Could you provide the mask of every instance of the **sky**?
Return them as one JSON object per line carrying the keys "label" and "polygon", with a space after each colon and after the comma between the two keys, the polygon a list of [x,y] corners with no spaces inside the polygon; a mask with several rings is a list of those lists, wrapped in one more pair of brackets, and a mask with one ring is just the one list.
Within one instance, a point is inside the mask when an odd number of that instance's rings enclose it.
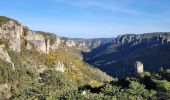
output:
{"label": "sky", "polygon": [[5,16],[10,17],[16,19],[24,25],[29,27],[30,29],[54,33],[60,36],[70,37],[75,38],[98,38],[115,37],[122,34],[128,34],[137,33],[135,34],[154,32],[170,32],[170,0],[0,0],[0,16]]}

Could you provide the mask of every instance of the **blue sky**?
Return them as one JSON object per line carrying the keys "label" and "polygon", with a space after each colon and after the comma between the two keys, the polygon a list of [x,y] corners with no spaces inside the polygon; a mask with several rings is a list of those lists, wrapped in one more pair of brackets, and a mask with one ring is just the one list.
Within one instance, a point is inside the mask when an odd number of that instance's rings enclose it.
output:
{"label": "blue sky", "polygon": [[61,36],[81,38],[89,38],[114,37],[120,34],[134,33],[159,32],[166,32],[170,31],[170,0],[1,0],[0,5],[0,15],[6,16],[17,19],[24,25],[29,27],[30,29],[51,32]]}

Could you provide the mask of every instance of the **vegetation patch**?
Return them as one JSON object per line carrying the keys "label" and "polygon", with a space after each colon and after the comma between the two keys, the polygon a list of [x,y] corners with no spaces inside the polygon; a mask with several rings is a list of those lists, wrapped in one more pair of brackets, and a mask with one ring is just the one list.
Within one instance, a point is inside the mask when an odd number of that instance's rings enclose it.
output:
{"label": "vegetation patch", "polygon": [[17,24],[19,25],[19,22],[15,20],[4,16],[0,16],[0,25],[1,25],[7,22],[12,20],[13,21]]}

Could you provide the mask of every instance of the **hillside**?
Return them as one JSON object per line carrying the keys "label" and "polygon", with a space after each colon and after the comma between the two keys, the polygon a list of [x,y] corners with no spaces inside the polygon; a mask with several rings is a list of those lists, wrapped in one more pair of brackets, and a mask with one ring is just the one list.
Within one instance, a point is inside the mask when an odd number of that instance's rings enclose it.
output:
{"label": "hillside", "polygon": [[[19,96],[24,91],[26,92],[28,88],[33,88],[33,84],[44,87],[45,83],[43,77],[48,77],[47,79],[55,78],[55,77],[60,79],[57,81],[62,81],[61,85],[66,82],[64,86],[70,84],[75,84],[74,87],[82,86],[87,84],[93,87],[101,86],[104,82],[108,82],[112,80],[112,78],[103,72],[98,69],[91,66],[83,61],[82,60],[81,51],[91,50],[89,48],[93,48],[93,44],[89,44],[88,42],[84,41],[78,41],[71,39],[63,37],[58,36],[50,33],[38,31],[34,31],[25,26],[22,26],[19,22],[7,17],[1,16],[0,19],[0,58],[0,97],[10,98]],[[103,42],[99,41],[94,41],[96,47]],[[50,90],[50,86],[46,85],[52,93],[57,92]],[[59,75],[53,77],[47,75]]]}
{"label": "hillside", "polygon": [[113,40],[94,49],[90,52],[84,52],[84,60],[90,64],[97,67],[98,68],[110,75],[118,77],[125,76],[127,76],[131,70],[135,61],[139,61],[143,62],[146,71],[157,71],[160,67],[169,68],[170,68],[170,62],[169,64],[170,54],[170,33],[162,32],[158,33],[154,33],[138,34],[131,34],[123,35],[119,36]]}

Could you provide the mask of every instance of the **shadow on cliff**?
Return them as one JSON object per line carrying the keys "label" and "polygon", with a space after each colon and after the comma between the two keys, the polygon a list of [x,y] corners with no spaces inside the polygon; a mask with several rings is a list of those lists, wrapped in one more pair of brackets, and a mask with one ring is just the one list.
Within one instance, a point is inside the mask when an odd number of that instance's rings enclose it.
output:
{"label": "shadow on cliff", "polygon": [[152,44],[150,45],[142,44],[134,46],[132,46],[132,43],[129,43],[120,45],[109,42],[109,43],[104,44],[94,49],[89,52],[82,52],[83,57],[85,62],[105,72],[109,75],[116,77],[120,77],[127,76],[132,69],[133,67],[133,63],[138,60],[142,62],[144,65],[144,70],[149,71],[155,71],[162,67],[170,68],[170,61],[169,63],[170,55],[170,44],[161,44],[163,45],[157,44]]}

